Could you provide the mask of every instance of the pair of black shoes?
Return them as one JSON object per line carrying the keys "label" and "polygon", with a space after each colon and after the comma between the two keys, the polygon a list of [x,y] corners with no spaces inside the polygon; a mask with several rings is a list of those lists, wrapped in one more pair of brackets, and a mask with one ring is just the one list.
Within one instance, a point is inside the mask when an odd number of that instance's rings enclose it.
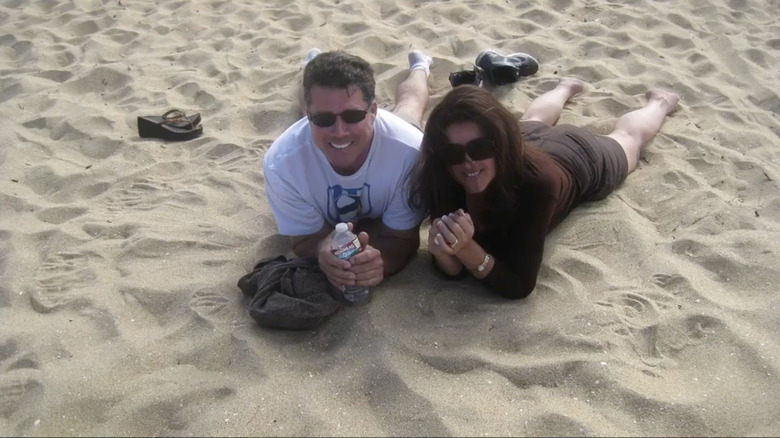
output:
{"label": "pair of black shoes", "polygon": [[159,116],[137,116],[139,136],[143,138],[159,138],[171,141],[182,141],[196,138],[202,134],[204,128],[200,126],[201,118],[200,113],[189,115],[178,109],[172,109]]}
{"label": "pair of black shoes", "polygon": [[479,53],[475,62],[474,70],[466,70],[450,73],[449,80],[453,87],[466,84],[481,86],[486,83],[495,86],[516,82],[522,77],[530,76],[536,73],[539,67],[538,61],[530,55],[523,53],[516,53],[504,56],[492,50],[486,50]]}

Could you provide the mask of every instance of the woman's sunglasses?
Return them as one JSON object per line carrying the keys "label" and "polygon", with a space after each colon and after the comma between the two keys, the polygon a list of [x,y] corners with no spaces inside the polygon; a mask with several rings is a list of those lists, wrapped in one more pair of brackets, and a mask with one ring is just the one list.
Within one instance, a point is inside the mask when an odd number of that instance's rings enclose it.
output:
{"label": "woman's sunglasses", "polygon": [[316,126],[324,128],[332,126],[336,123],[337,117],[340,116],[345,123],[352,124],[358,123],[364,120],[368,114],[367,110],[347,110],[339,114],[329,113],[308,114],[308,118]]}
{"label": "woman's sunglasses", "polygon": [[457,144],[449,143],[440,148],[439,151],[441,158],[446,165],[451,166],[457,165],[465,162],[467,154],[471,160],[475,161],[484,160],[495,156],[494,142],[487,138],[481,137],[470,141],[465,146]]}

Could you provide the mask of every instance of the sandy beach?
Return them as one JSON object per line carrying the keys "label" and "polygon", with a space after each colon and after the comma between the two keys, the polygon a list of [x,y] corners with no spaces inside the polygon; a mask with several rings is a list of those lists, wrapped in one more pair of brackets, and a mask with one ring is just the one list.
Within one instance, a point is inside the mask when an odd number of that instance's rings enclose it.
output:
{"label": "sandy beach", "polygon": [[[780,4],[777,0],[593,2],[586,0],[528,2],[375,0],[185,1],[114,0],[6,1],[0,3],[0,398],[1,436],[780,436]],[[429,80],[431,109],[450,89],[448,73],[471,66],[481,49],[530,53],[541,62],[538,74],[492,91],[519,115],[533,98],[552,88],[562,75],[586,80],[587,90],[567,106],[561,119],[606,134],[620,114],[642,105],[647,87],[666,87],[681,95],[680,106],[645,151],[639,169],[607,200],[578,207],[549,237],[537,288],[527,299],[512,302],[493,295],[475,281],[449,282],[434,272],[424,243],[405,270],[373,289],[369,303],[343,307],[315,330],[289,331],[262,328],[247,314],[247,304],[236,284],[261,258],[292,253],[287,238],[279,236],[263,190],[262,158],[273,140],[300,116],[296,100],[304,54],[311,48],[348,50],[375,66],[379,107],[392,108],[396,86],[408,73],[407,52],[419,48],[435,60]],[[185,143],[138,137],[137,116],[160,115],[172,107],[202,115],[203,136]]]}

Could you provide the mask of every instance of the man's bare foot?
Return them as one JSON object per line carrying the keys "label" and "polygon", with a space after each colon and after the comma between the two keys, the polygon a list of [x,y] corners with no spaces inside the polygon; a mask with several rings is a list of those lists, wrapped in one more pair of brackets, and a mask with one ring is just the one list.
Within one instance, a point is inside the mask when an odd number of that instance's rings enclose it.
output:
{"label": "man's bare foot", "polygon": [[659,88],[651,88],[646,93],[646,98],[649,104],[652,102],[657,102],[665,109],[665,113],[668,114],[672,112],[676,108],[680,98],[676,93]]}

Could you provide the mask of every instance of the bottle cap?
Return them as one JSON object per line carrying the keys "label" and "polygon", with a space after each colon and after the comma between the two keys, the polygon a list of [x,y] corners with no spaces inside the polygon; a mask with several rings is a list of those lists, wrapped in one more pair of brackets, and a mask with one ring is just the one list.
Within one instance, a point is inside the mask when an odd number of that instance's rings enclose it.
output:
{"label": "bottle cap", "polygon": [[336,232],[341,233],[346,232],[348,229],[348,225],[345,223],[338,223],[335,228]]}

